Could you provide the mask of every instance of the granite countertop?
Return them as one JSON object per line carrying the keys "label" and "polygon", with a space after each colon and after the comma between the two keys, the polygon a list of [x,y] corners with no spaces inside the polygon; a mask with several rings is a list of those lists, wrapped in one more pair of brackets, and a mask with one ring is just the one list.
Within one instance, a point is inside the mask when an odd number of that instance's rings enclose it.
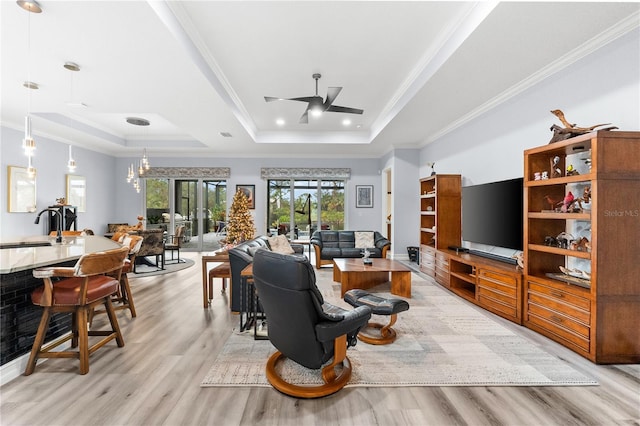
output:
{"label": "granite countertop", "polygon": [[39,267],[51,265],[77,259],[84,254],[119,248],[120,244],[107,238],[99,236],[64,237],[62,244],[55,244],[55,237],[39,236],[31,236],[7,241],[0,241],[0,247],[4,246],[9,248],[0,248],[0,274],[7,274]]}

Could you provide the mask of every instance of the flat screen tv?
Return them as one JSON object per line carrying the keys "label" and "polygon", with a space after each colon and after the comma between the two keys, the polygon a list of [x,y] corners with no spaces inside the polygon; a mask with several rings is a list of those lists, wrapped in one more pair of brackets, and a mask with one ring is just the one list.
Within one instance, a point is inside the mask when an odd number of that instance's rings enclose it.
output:
{"label": "flat screen tv", "polygon": [[516,250],[523,250],[523,178],[507,180],[477,185],[462,187],[462,240],[469,242]]}

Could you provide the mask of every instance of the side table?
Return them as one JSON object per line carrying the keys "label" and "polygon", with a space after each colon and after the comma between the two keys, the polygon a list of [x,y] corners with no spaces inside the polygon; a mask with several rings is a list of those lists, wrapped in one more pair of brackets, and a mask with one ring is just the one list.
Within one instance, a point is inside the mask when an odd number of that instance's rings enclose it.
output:
{"label": "side table", "polygon": [[223,250],[207,253],[203,253],[201,261],[202,263],[202,277],[203,299],[203,307],[206,309],[209,305],[209,288],[208,281],[207,264],[211,262],[225,263],[229,264],[229,258],[228,251]]}
{"label": "side table", "polygon": [[[268,336],[264,335],[258,335],[258,322],[266,320],[265,312],[260,312],[258,308],[259,304],[259,298],[254,285],[252,268],[253,264],[251,263],[241,271],[241,298],[240,327],[240,331],[244,331],[250,329],[253,325],[254,336],[254,340],[268,340]],[[242,319],[246,317],[246,321]]]}

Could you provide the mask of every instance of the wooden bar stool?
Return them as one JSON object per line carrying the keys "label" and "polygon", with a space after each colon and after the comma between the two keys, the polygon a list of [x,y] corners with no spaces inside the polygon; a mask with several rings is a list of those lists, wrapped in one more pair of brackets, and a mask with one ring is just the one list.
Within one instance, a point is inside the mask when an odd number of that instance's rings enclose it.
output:
{"label": "wooden bar stool", "polygon": [[[118,290],[120,274],[126,257],[129,251],[128,246],[117,249],[82,255],[74,267],[61,267],[41,268],[33,271],[34,277],[44,279],[44,285],[34,290],[31,295],[33,303],[44,308],[40,322],[25,371],[25,375],[33,374],[38,358],[77,358],[80,362],[80,374],[86,374],[89,370],[89,356],[95,351],[111,340],[115,339],[119,347],[124,347],[124,342],[110,297]],[[72,333],[43,347],[51,315],[57,312],[72,313]],[[89,312],[102,303],[109,317],[111,330],[89,330],[88,323]],[[71,347],[78,350],[54,351],[50,350],[71,339]],[[89,346],[89,336],[102,336],[101,340]],[[63,279],[53,282],[52,277],[60,277]]]}
{"label": "wooden bar stool", "polygon": [[112,302],[120,303],[114,307],[115,311],[120,310],[129,309],[132,317],[133,318],[137,316],[128,277],[128,273],[132,272],[137,254],[142,246],[143,237],[135,235],[125,235],[120,243],[129,248],[128,258],[125,259],[119,280],[120,284],[119,291],[112,297]]}
{"label": "wooden bar stool", "polygon": [[225,262],[218,265],[211,269],[208,274],[209,279],[208,280],[208,294],[209,302],[212,298],[213,284],[213,278],[222,278],[222,293],[224,293],[226,289],[227,285],[227,279],[231,278],[230,264]]}

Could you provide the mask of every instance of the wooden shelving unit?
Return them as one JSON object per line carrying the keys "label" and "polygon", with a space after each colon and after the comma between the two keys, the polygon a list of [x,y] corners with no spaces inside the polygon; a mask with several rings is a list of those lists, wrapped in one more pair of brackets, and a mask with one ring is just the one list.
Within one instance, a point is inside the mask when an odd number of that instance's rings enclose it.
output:
{"label": "wooden shelving unit", "polygon": [[457,253],[449,250],[450,278],[450,290],[465,299],[487,310],[518,324],[522,324],[522,273],[516,269],[514,265],[466,253]]}
{"label": "wooden shelving unit", "polygon": [[448,255],[441,251],[452,245],[460,245],[461,241],[461,175],[438,174],[433,176],[420,179],[420,265],[421,271],[432,277],[443,286],[449,287],[449,270]]}
{"label": "wooden shelving unit", "polygon": [[[525,273],[523,324],[528,327],[562,344],[596,363],[640,363],[640,194],[640,132],[600,131],[525,151],[524,159],[525,181],[525,224],[524,247]],[[591,189],[591,200],[577,213],[554,213],[549,200],[562,200],[570,190],[577,198],[582,195],[586,187]],[[590,241],[590,249],[580,251],[546,244],[545,237],[555,237],[562,232],[567,232],[576,239],[584,237]],[[534,180],[534,172],[548,171],[553,157],[558,157],[562,176],[545,180]],[[583,279],[575,280],[580,285],[551,277],[561,274],[560,266],[573,271],[584,271]],[[579,175],[565,176],[569,164],[582,168]]]}

